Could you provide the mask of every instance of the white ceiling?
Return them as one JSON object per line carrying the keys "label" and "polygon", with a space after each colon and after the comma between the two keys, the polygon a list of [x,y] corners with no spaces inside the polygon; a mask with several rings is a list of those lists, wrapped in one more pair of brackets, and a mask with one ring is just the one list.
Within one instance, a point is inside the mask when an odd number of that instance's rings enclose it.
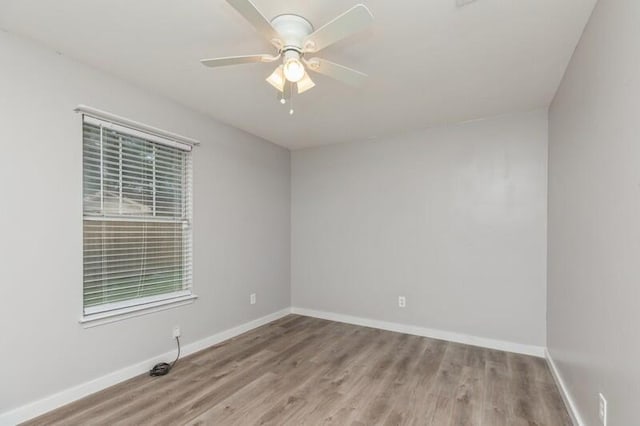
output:
{"label": "white ceiling", "polygon": [[[296,113],[292,116],[277,102],[275,90],[264,81],[275,64],[254,64],[216,69],[205,68],[198,63],[201,58],[271,52],[270,47],[237,12],[223,0],[0,0],[0,27],[42,42],[69,56],[164,95],[194,109],[283,146],[294,149],[317,145],[367,139],[448,123],[547,106],[553,96],[596,0],[479,0],[458,9],[455,0],[364,0],[376,18],[372,28],[328,48],[320,56],[367,73],[371,76],[364,89],[353,89],[315,73],[316,88],[294,99]],[[304,15],[317,27],[358,2],[354,0],[253,0],[268,18],[284,13]]]}

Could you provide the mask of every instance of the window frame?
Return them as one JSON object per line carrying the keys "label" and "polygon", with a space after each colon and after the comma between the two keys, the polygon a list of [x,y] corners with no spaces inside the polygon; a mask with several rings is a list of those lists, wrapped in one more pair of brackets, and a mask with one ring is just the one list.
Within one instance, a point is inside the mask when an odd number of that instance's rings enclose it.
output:
{"label": "window frame", "polygon": [[[84,130],[85,122],[150,142],[186,151],[188,157],[185,172],[188,176],[189,182],[183,189],[182,196],[187,198],[185,217],[189,227],[187,236],[189,245],[185,255],[189,268],[185,269],[190,277],[183,281],[183,289],[149,296],[104,303],[99,305],[85,306],[84,288],[85,282],[83,271],[82,299],[81,303],[82,311],[81,317],[79,322],[86,327],[90,327],[189,304],[194,302],[198,296],[193,293],[193,214],[192,210],[193,200],[193,148],[200,144],[195,140],[146,125],[89,107],[81,105],[74,110],[81,115],[81,147],[84,159],[85,149],[85,139]],[[110,221],[116,216],[108,215],[98,216],[86,215],[84,207],[84,189],[83,191],[82,214],[82,223],[83,229],[87,221],[99,220]],[[82,168],[82,181],[84,187],[85,181],[85,167],[83,163]],[[153,217],[148,220],[135,218],[144,223],[154,222]],[[85,244],[83,236],[82,252],[85,256]],[[180,220],[175,219],[166,221],[180,224]],[[104,173],[102,168],[100,173]]]}

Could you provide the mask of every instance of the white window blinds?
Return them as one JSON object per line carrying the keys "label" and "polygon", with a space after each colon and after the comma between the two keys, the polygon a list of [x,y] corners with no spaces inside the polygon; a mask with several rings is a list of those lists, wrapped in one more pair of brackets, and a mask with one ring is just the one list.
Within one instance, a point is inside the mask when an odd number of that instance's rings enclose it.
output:
{"label": "white window blinds", "polygon": [[90,117],[83,116],[83,241],[84,245],[83,268],[84,283],[83,288],[84,314],[88,315],[190,295],[192,282],[192,255],[191,232],[192,200],[192,169],[191,146]]}

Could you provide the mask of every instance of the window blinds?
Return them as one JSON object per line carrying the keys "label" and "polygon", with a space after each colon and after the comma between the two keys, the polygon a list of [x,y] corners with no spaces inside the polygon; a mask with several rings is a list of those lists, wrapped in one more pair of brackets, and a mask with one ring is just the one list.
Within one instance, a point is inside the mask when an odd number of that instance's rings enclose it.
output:
{"label": "window blinds", "polygon": [[160,138],[154,135],[85,116],[83,122],[83,241],[84,245],[83,272],[84,279],[83,296],[85,315],[189,295],[192,282],[192,258],[191,227],[192,205],[191,146]]}

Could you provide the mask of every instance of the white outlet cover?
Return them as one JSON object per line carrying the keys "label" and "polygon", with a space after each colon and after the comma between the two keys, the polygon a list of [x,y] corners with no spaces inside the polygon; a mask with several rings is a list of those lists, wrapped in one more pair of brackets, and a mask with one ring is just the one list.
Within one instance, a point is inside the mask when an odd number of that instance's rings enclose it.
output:
{"label": "white outlet cover", "polygon": [[256,294],[254,293],[250,295],[250,304],[256,304]]}
{"label": "white outlet cover", "polygon": [[398,306],[402,308],[406,307],[406,297],[402,296],[399,296],[398,301]]}
{"label": "white outlet cover", "polygon": [[180,326],[174,326],[172,332],[172,334],[174,338],[182,336],[181,335],[181,333]]}

